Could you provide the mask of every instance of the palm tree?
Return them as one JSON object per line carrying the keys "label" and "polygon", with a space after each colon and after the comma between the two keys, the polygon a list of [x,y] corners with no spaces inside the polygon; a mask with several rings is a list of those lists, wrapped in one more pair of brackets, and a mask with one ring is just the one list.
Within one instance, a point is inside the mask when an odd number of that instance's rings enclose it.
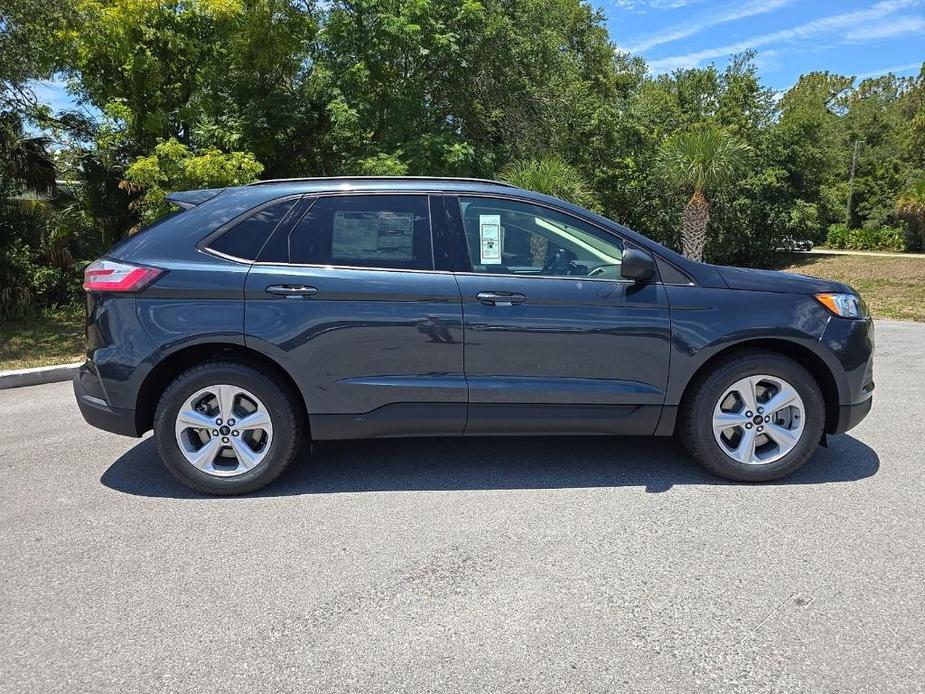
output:
{"label": "palm tree", "polygon": [[28,189],[37,193],[46,194],[54,191],[56,170],[54,162],[47,150],[50,140],[44,137],[26,137],[23,131],[21,118],[11,112],[0,113],[0,165],[4,170],[0,174],[5,174]]}
{"label": "palm tree", "polygon": [[913,246],[918,247],[925,243],[925,177],[916,182],[903,194],[896,200],[896,214],[907,222],[910,234],[907,238],[915,240]]}
{"label": "palm tree", "polygon": [[710,205],[704,190],[720,186],[730,181],[750,151],[749,146],[725,130],[713,125],[702,125],[676,134],[667,140],[661,148],[659,163],[662,170],[671,180],[680,186],[692,190],[692,194],[683,211],[681,240],[684,254],[692,260],[702,261],[710,212]]}
{"label": "palm tree", "polygon": [[519,187],[566,200],[580,206],[592,208],[596,207],[596,201],[587,184],[576,169],[558,157],[553,156],[540,159],[526,160],[513,163],[503,170],[500,175],[501,180]]}
{"label": "palm tree", "polygon": [[[536,160],[526,160],[513,163],[501,172],[500,179],[519,187],[566,200],[577,205],[593,209],[597,208],[597,201],[578,171],[560,158],[554,156]],[[549,241],[537,235],[530,235],[531,254],[535,263],[541,264],[545,262]]]}

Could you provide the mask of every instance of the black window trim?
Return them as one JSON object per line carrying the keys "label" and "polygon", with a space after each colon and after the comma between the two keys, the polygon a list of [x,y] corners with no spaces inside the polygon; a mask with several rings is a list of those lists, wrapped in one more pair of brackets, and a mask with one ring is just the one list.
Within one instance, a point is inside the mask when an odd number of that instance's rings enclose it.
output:
{"label": "black window trim", "polygon": [[433,192],[423,191],[367,191],[345,190],[343,191],[328,191],[299,196],[306,198],[312,198],[311,202],[300,214],[289,230],[290,235],[306,215],[320,199],[325,198],[350,196],[355,197],[386,196],[410,196],[424,198],[428,213],[428,229],[430,236],[431,259],[432,269],[425,269],[365,266],[357,266],[329,263],[291,263],[291,254],[289,262],[263,261],[256,261],[251,264],[265,266],[315,268],[333,268],[351,270],[367,270],[379,272],[398,272],[452,274],[448,271],[435,269],[436,263],[434,245],[433,220],[434,212],[431,202]]}
{"label": "black window trim", "polygon": [[[479,197],[506,200],[528,204],[547,209],[589,225],[607,234],[617,237],[624,244],[624,248],[634,248],[646,251],[659,261],[667,263],[683,276],[690,279],[690,284],[669,284],[663,283],[656,262],[656,279],[650,281],[646,284],[660,284],[664,286],[697,286],[688,274],[652,250],[627,239],[623,235],[592,220],[548,203],[520,196],[503,193],[467,192],[455,192],[444,195],[444,204],[449,206],[451,199],[458,206],[461,197]],[[485,273],[472,271],[470,259],[470,270],[456,272],[455,274],[489,277],[510,278],[518,275],[512,275],[508,273]],[[618,282],[624,284],[638,284],[635,280],[624,279],[588,278],[582,277],[581,281],[604,282]],[[525,278],[563,280],[575,281],[576,276],[520,275]],[[464,233],[464,229],[457,229],[456,233]],[[458,223],[462,224],[461,217]]]}
{"label": "black window trim", "polygon": [[[307,196],[303,194],[294,194],[272,199],[246,211],[225,223],[199,241],[196,245],[196,249],[201,252],[230,261],[250,265],[255,264],[256,259],[246,259],[219,251],[210,247],[211,243],[240,224],[246,221],[263,210],[278,204],[291,200],[295,202],[269,235],[267,241],[274,235],[279,227],[290,222],[294,212],[298,207],[298,202]],[[258,258],[263,249],[263,245],[257,254]]]}
{"label": "black window trim", "polygon": [[[459,197],[480,197],[513,201],[538,206],[575,219],[620,239],[626,247],[640,248],[639,244],[629,241],[619,233],[592,220],[545,202],[511,194],[457,191],[447,192],[421,190],[383,191],[367,191],[343,190],[292,194],[267,201],[243,213],[225,223],[197,243],[196,248],[201,252],[234,262],[251,265],[304,267],[311,268],[339,268],[353,270],[476,275],[486,277],[497,277],[510,278],[511,274],[479,273],[470,270],[454,270],[438,269],[436,259],[436,238],[434,232],[434,200],[439,197],[442,201],[442,213],[448,217],[441,222],[445,225],[443,237],[447,238],[463,230],[454,228],[454,222],[461,224],[461,220],[449,219],[449,205],[454,204],[459,205]],[[238,224],[268,207],[291,199],[297,202],[268,238],[267,244],[284,223],[291,226],[289,233],[294,229],[319,198],[358,195],[368,196],[383,195],[407,195],[427,198],[433,270],[339,265],[250,260],[226,254],[209,248],[208,244]],[[658,279],[652,283],[667,286],[698,286],[690,275],[651,249],[642,247],[659,261],[667,264],[690,281],[686,284],[664,283],[656,267]],[[583,278],[583,281],[635,284],[634,280],[614,279]],[[530,276],[545,279],[574,280],[574,277]],[[309,201],[299,213],[299,201]],[[297,219],[291,219],[296,213]]]}

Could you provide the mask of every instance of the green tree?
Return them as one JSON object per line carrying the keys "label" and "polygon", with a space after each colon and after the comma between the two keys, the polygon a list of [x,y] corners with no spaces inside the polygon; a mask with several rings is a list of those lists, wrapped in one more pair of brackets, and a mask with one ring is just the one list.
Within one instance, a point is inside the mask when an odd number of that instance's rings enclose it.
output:
{"label": "green tree", "polygon": [[542,159],[517,162],[510,165],[501,172],[500,179],[522,188],[560,198],[581,206],[593,209],[597,207],[597,201],[585,181],[576,169],[557,157],[550,157]]}
{"label": "green tree", "polygon": [[683,211],[681,237],[684,254],[695,260],[702,260],[710,214],[710,204],[705,194],[706,190],[730,181],[743,162],[750,149],[744,142],[720,128],[708,125],[695,127],[681,132],[668,139],[662,149],[660,163],[665,174],[678,185],[692,190],[692,194]]}
{"label": "green tree", "polygon": [[896,214],[907,223],[907,246],[912,250],[920,250],[925,244],[925,178],[921,178],[896,199]]}
{"label": "green tree", "polygon": [[0,178],[38,193],[51,193],[55,187],[56,170],[54,161],[48,151],[49,139],[44,137],[29,136],[24,133],[21,120],[12,112],[0,113]]}
{"label": "green tree", "polygon": [[166,194],[172,191],[200,188],[216,188],[246,184],[256,179],[264,168],[250,153],[238,152],[225,153],[213,148],[207,149],[197,154],[174,138],[156,145],[153,155],[137,158],[125,172],[126,188],[142,193],[137,202],[142,224],[151,223],[169,211],[170,207],[166,200]]}

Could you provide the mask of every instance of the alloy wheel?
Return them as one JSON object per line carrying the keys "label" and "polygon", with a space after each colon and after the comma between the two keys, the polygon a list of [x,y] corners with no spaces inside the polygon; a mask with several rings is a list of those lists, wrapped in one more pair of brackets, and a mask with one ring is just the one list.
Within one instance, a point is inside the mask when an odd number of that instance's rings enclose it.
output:
{"label": "alloy wheel", "polygon": [[715,406],[712,420],[714,436],[722,451],[736,462],[748,465],[772,464],[792,451],[801,439],[805,424],[805,406],[797,390],[788,382],[778,377],[767,375],[755,375],[738,380],[722,394]]}
{"label": "alloy wheel", "polygon": [[222,384],[202,388],[186,400],[177,414],[175,428],[177,442],[182,453],[188,462],[203,473],[219,477],[229,477],[244,474],[262,463],[269,450],[273,435],[272,421],[267,409],[254,394],[237,386]]}

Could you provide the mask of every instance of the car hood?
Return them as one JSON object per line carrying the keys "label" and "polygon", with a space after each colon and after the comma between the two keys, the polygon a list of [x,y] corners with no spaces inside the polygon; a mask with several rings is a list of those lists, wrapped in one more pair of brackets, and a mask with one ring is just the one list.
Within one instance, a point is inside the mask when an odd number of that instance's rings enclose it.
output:
{"label": "car hood", "polygon": [[855,293],[849,286],[835,281],[808,276],[776,271],[742,268],[718,266],[717,270],[723,279],[731,289],[800,294],[831,293],[844,292]]}

